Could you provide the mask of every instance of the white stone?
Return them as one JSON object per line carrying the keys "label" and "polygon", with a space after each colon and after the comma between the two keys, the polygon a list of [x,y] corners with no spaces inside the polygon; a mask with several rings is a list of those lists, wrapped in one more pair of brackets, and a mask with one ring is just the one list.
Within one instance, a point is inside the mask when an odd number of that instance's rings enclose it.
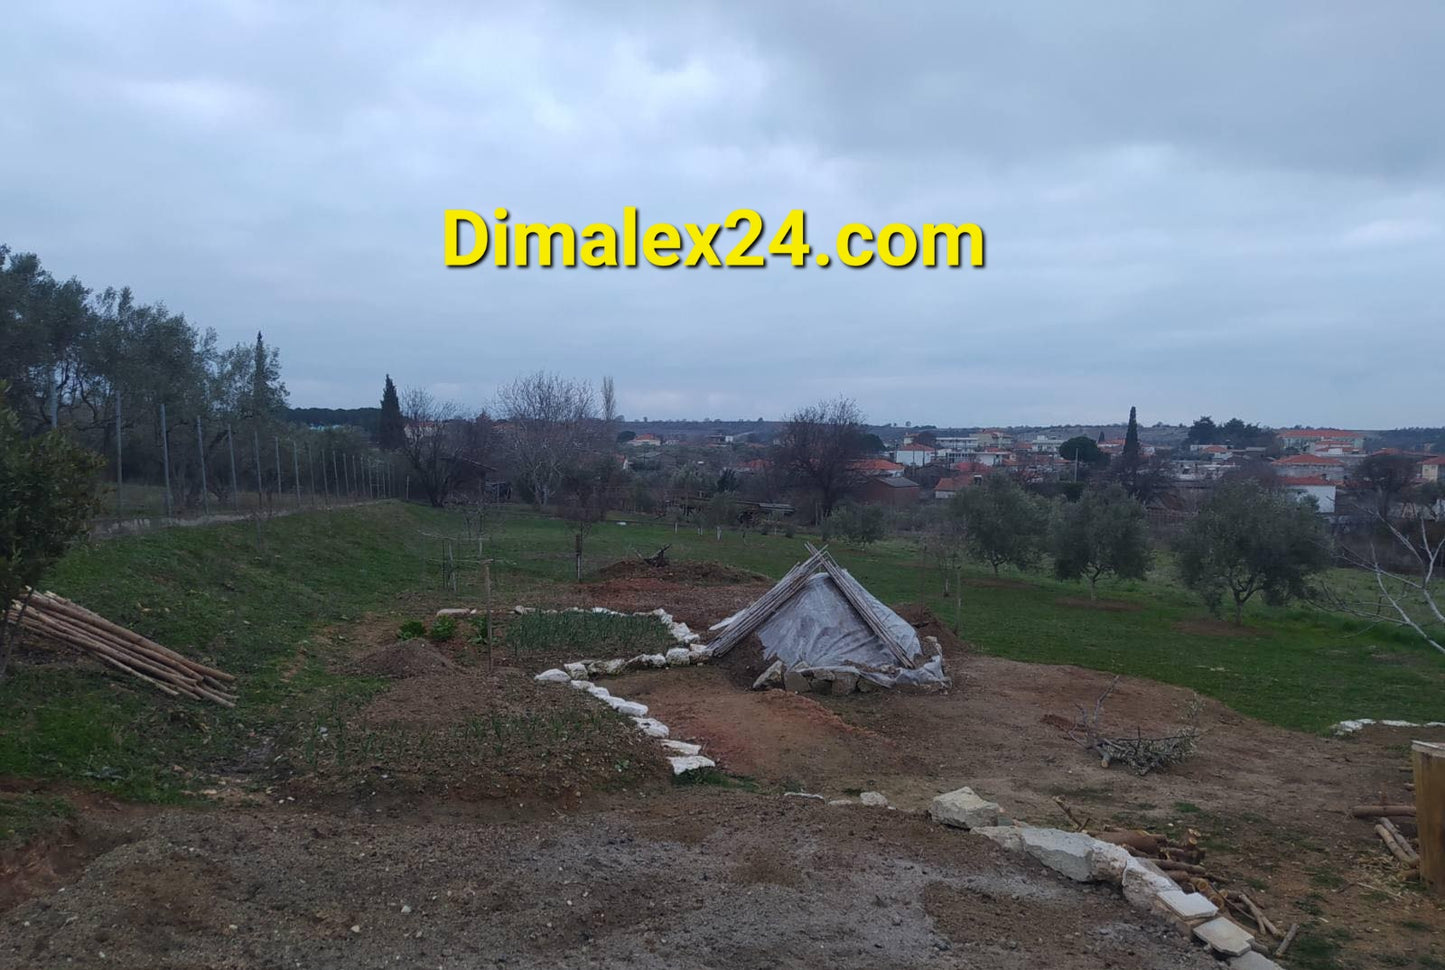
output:
{"label": "white stone", "polygon": [[1131,856],[1123,847],[1104,842],[1100,840],[1094,840],[1090,860],[1095,881],[1120,885]]}
{"label": "white stone", "polygon": [[589,681],[585,680],[572,680],[569,686],[575,689],[582,690],[586,690],[590,691],[594,685]]}
{"label": "white stone", "polygon": [[1202,894],[1195,892],[1187,893],[1177,888],[1159,894],[1157,898],[1169,911],[1180,918],[1190,922],[1215,917],[1218,913],[1218,907]]}
{"label": "white stone", "polygon": [[587,669],[585,663],[569,663],[563,665],[563,669],[573,681],[585,680],[587,676]]}
{"label": "white stone", "polygon": [[1266,957],[1256,951],[1251,951],[1241,956],[1231,959],[1228,964],[1231,970],[1281,970],[1280,965]]}
{"label": "white stone", "polygon": [[527,615],[535,612],[534,608],[518,605],[514,607],[514,613],[521,615]]}
{"label": "white stone", "polygon": [[933,820],[947,825],[969,829],[995,826],[998,820],[999,806],[980,797],[969,786],[934,797],[928,813]]}
{"label": "white stone", "polygon": [[843,807],[855,805],[857,803],[850,799],[844,798],[842,799],[835,799],[827,801],[826,805],[833,807]]}
{"label": "white stone", "polygon": [[696,755],[690,756],[672,757],[668,759],[675,775],[680,775],[690,771],[716,767],[716,763],[711,759]]}
{"label": "white stone", "polygon": [[711,649],[707,646],[694,645],[689,648],[691,663],[696,664],[704,663],[711,658]]}
{"label": "white stone", "polygon": [[991,826],[971,829],[972,834],[981,836],[988,839],[1008,851],[1022,851],[1023,847],[1021,836],[1022,829],[1014,826]]}
{"label": "white stone", "polygon": [[639,729],[648,736],[661,739],[669,737],[670,732],[666,725],[652,717],[632,717]]}
{"label": "white stone", "polygon": [[1024,851],[1048,867],[1074,881],[1089,882],[1095,879],[1093,859],[1094,839],[1086,834],[1043,828],[1026,828],[1021,830],[1020,837]]}
{"label": "white stone", "polygon": [[624,715],[634,717],[645,717],[648,713],[648,709],[645,705],[613,696],[608,698],[606,702],[617,712]]}
{"label": "white stone", "polygon": [[1151,908],[1160,894],[1177,890],[1178,885],[1149,860],[1130,857],[1122,877],[1122,889],[1125,899],[1132,905],[1141,909]]}
{"label": "white stone", "polygon": [[691,756],[700,754],[701,746],[693,743],[678,740],[668,739],[663,739],[660,743],[666,749],[682,756]]}
{"label": "white stone", "polygon": [[603,661],[600,666],[601,673],[610,676],[614,676],[621,673],[625,669],[627,661],[621,658],[614,659]]}
{"label": "white stone", "polygon": [[572,679],[568,675],[564,670],[554,668],[545,671],[535,676],[534,680],[539,682],[556,683],[566,683]]}
{"label": "white stone", "polygon": [[1194,935],[1214,950],[1227,956],[1239,957],[1251,951],[1252,935],[1227,918],[1219,917],[1195,927]]}
{"label": "white stone", "polygon": [[643,655],[640,659],[644,661],[646,666],[653,668],[662,668],[668,666],[668,661],[665,655],[661,654],[653,654],[651,655]]}
{"label": "white stone", "polygon": [[888,799],[882,793],[874,791],[862,792],[859,798],[860,802],[865,806],[872,807],[889,807]]}
{"label": "white stone", "polygon": [[592,685],[587,688],[588,693],[592,696],[600,700],[606,700],[611,697],[610,692],[605,688],[596,685]]}
{"label": "white stone", "polygon": [[675,647],[666,651],[665,657],[669,666],[687,666],[691,661],[690,651],[684,647]]}
{"label": "white stone", "polygon": [[436,610],[436,617],[445,617],[458,618],[470,616],[475,614],[475,610],[464,608],[445,608]]}

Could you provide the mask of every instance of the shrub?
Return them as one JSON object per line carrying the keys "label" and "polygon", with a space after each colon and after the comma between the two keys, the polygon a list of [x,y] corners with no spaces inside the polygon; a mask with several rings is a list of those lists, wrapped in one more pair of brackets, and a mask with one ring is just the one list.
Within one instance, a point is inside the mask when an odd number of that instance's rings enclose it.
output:
{"label": "shrub", "polygon": [[436,618],[427,634],[428,638],[434,642],[439,643],[450,640],[455,635],[457,628],[457,620],[449,615]]}
{"label": "shrub", "polygon": [[400,626],[398,632],[398,639],[403,640],[408,640],[423,637],[427,634],[426,625],[422,621],[413,619],[403,622]]}

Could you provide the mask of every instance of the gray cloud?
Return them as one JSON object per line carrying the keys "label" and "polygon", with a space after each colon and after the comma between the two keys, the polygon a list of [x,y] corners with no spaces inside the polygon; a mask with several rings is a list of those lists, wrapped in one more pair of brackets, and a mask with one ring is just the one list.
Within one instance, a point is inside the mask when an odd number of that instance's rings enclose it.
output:
{"label": "gray cloud", "polygon": [[[1337,2],[1261,5],[776,4],[310,5],[235,1],[225,5],[32,5],[10,12],[0,54],[0,238],[96,285],[127,283],[239,341],[260,327],[279,345],[296,404],[371,404],[383,371],[479,405],[510,375],[542,366],[584,377],[613,373],[627,414],[775,416],[821,395],[852,393],[875,420],[978,424],[1118,419],[1135,403],[1146,421],[1238,414],[1254,421],[1372,426],[1440,422],[1439,362],[1445,355],[1438,267],[1445,265],[1444,7],[1421,1],[1379,10]],[[689,271],[448,271],[441,266],[441,210],[499,206],[526,220],[619,222],[623,205],[639,205],[644,221],[718,221],[733,207],[758,208],[774,227],[789,208],[807,209],[811,243],[825,251],[842,222],[976,221],[989,232],[988,269]]]}

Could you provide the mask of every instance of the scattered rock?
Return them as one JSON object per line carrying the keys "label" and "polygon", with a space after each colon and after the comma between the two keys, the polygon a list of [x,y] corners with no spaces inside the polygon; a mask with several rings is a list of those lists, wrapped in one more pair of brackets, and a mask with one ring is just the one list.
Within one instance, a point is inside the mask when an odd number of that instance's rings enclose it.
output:
{"label": "scattered rock", "polygon": [[649,710],[647,706],[636,702],[628,701],[614,696],[608,698],[606,702],[616,711],[621,714],[634,717],[645,717]]}
{"label": "scattered rock", "polygon": [[783,683],[786,690],[799,693],[808,692],[811,688],[811,681],[801,671],[793,670],[784,670],[783,675]]}
{"label": "scattered rock", "polygon": [[539,682],[556,683],[568,683],[572,678],[562,669],[553,668],[545,671],[535,676],[534,680]]}
{"label": "scattered rock", "polygon": [[465,608],[443,608],[437,610],[435,615],[440,618],[445,617],[458,618],[462,618],[475,615],[476,610]]}
{"label": "scattered rock", "polygon": [[957,790],[937,796],[930,805],[929,814],[933,820],[947,825],[969,829],[997,826],[999,807],[996,803],[981,798],[968,786]]}
{"label": "scattered rock", "polygon": [[1128,902],[1137,908],[1146,909],[1151,908],[1160,894],[1177,890],[1179,886],[1169,878],[1150,860],[1130,857],[1126,864],[1121,880],[1123,895]]}
{"label": "scattered rock", "polygon": [[691,662],[691,653],[686,647],[675,647],[666,651],[665,657],[669,666],[688,666]]}
{"label": "scattered rock", "polygon": [[1281,970],[1280,965],[1252,949],[1250,952],[1230,960],[1229,964],[1230,970]]}
{"label": "scattered rock", "polygon": [[683,741],[670,739],[663,739],[660,744],[666,749],[682,756],[691,756],[699,754],[701,750],[700,745]]}
{"label": "scattered rock", "polygon": [[570,682],[570,686],[575,689],[584,690],[589,690],[594,686],[590,681],[584,680],[574,680]]}
{"label": "scattered rock", "polygon": [[882,793],[874,791],[867,791],[862,793],[859,797],[861,804],[868,807],[889,807],[888,799]]}
{"label": "scattered rock", "polygon": [[1024,828],[1019,830],[1020,840],[1024,851],[1045,865],[1070,879],[1080,882],[1094,882],[1095,874],[1093,859],[1095,839],[1087,835],[1046,828]]}
{"label": "scattered rock", "polygon": [[783,664],[781,660],[776,660],[753,683],[751,689],[756,690],[762,690],[781,685],[783,681]]}
{"label": "scattered rock", "polygon": [[830,692],[835,695],[845,695],[855,691],[858,683],[858,676],[850,672],[840,671],[835,673]]}
{"label": "scattered rock", "polygon": [[992,826],[971,829],[973,834],[985,837],[1007,851],[1023,851],[1023,845],[1021,835],[1022,829],[1012,826]]}
{"label": "scattered rock", "polygon": [[585,663],[570,663],[564,664],[563,669],[573,681],[578,681],[585,680],[587,676],[587,669]]}

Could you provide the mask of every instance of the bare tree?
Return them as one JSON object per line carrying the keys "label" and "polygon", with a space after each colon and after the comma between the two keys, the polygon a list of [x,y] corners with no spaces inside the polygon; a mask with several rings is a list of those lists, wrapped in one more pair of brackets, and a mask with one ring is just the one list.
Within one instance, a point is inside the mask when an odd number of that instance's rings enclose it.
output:
{"label": "bare tree", "polygon": [[543,371],[515,379],[499,391],[497,412],[504,423],[503,446],[517,487],[538,506],[547,505],[552,501],[566,473],[580,464],[584,456],[598,447],[603,430],[593,390],[587,383],[568,379]]}
{"label": "bare tree", "polygon": [[608,375],[603,377],[601,385],[602,421],[610,428],[615,423],[618,417],[616,405],[614,382],[612,377]]}
{"label": "bare tree", "polygon": [[1340,543],[1340,558],[1349,565],[1367,572],[1373,580],[1374,595],[1352,593],[1336,587],[1326,587],[1321,593],[1326,604],[1337,611],[1410,630],[1435,649],[1445,654],[1445,604],[1440,591],[1440,577],[1445,571],[1445,526],[1429,501],[1404,503],[1401,516],[1393,520],[1380,505],[1373,512],[1370,536],[1362,551],[1349,543]]}
{"label": "bare tree", "polygon": [[818,498],[820,515],[827,517],[845,494],[859,479],[853,462],[864,456],[866,450],[862,414],[855,402],[844,397],[802,408],[792,414],[779,437],[777,462],[795,483],[814,492]]}
{"label": "bare tree", "polygon": [[441,507],[455,488],[462,483],[481,474],[485,443],[485,425],[491,424],[484,415],[473,421],[463,420],[458,406],[452,402],[439,400],[422,388],[409,388],[401,395],[405,429],[401,451],[409,462],[423,491],[433,506]]}

